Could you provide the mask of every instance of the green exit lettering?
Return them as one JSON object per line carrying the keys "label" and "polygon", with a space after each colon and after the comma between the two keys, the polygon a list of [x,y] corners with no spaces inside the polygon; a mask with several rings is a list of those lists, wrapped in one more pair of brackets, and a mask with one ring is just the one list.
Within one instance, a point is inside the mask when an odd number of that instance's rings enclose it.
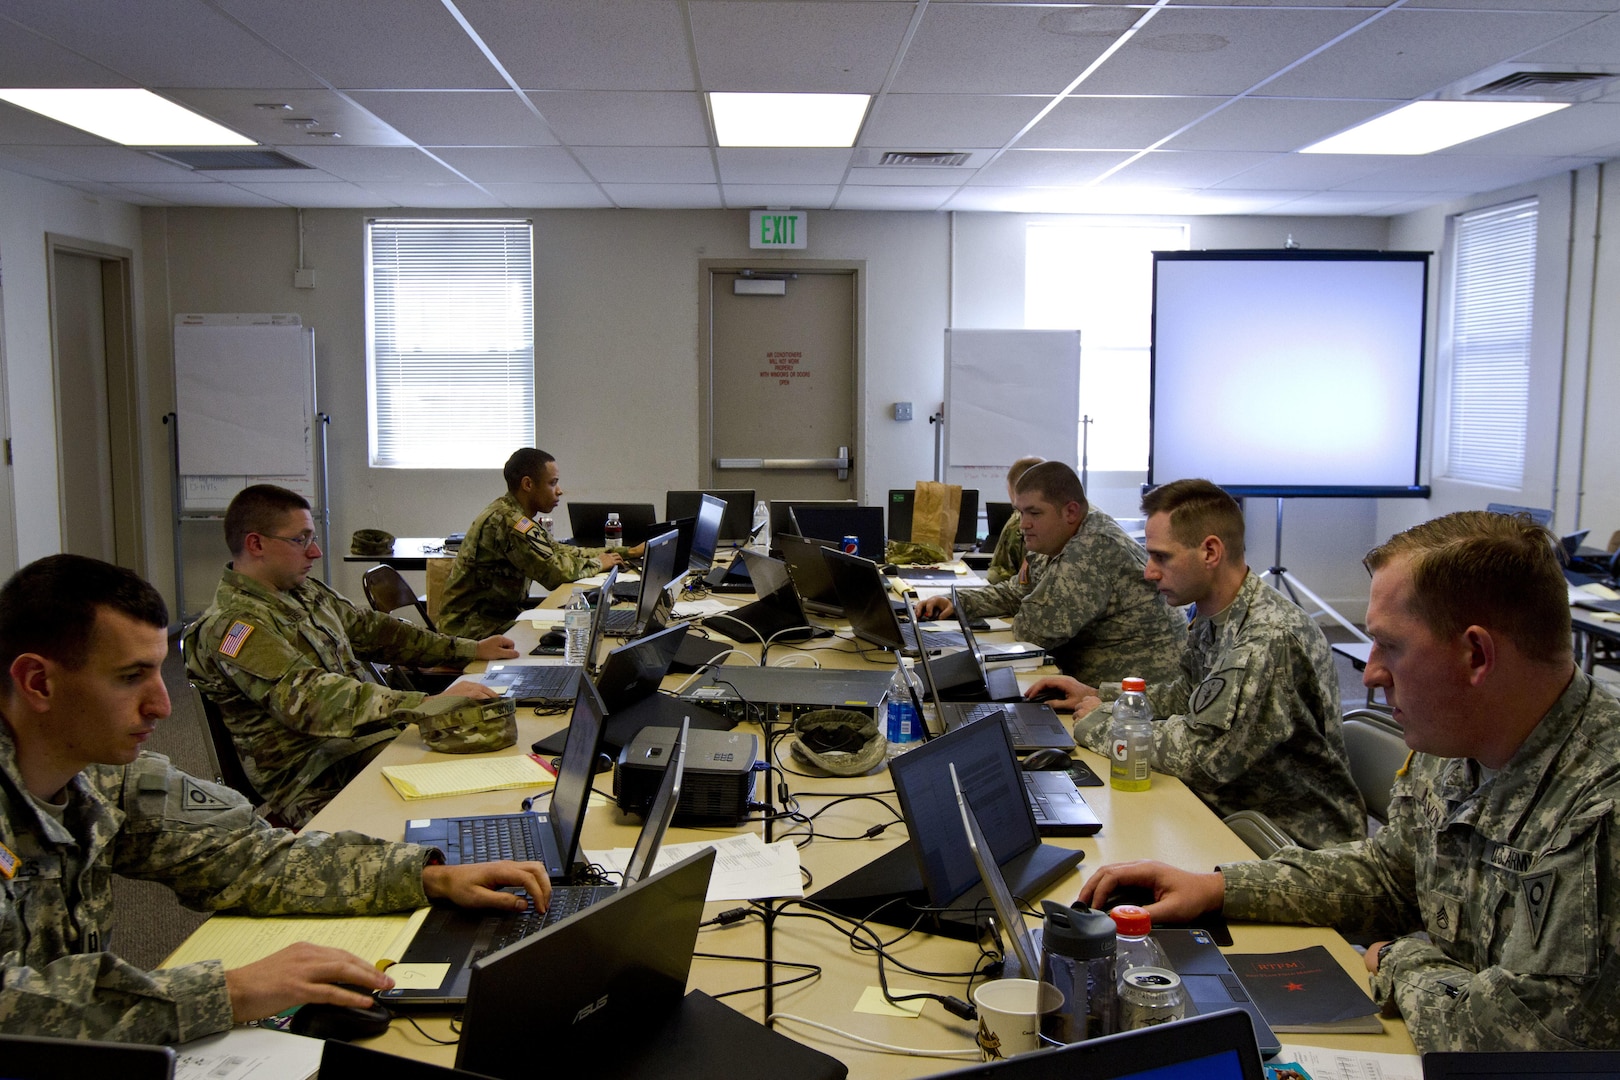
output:
{"label": "green exit lettering", "polygon": [[797,215],[773,215],[767,214],[760,218],[760,242],[766,245],[790,245],[796,243],[796,228],[798,220]]}

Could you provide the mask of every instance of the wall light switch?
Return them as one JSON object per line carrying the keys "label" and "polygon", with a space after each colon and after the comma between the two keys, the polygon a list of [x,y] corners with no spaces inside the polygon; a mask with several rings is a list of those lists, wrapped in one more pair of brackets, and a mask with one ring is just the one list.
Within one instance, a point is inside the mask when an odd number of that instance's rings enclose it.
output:
{"label": "wall light switch", "polygon": [[909,421],[913,419],[913,406],[911,402],[898,402],[893,405],[894,419],[897,421]]}

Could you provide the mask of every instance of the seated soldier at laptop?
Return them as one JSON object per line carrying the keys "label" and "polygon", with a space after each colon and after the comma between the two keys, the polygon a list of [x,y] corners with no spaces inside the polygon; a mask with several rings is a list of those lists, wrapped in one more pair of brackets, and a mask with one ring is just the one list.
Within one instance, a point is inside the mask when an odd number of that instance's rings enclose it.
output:
{"label": "seated soldier at laptop", "polygon": [[534,580],[549,590],[608,569],[642,553],[644,545],[603,549],[577,547],[557,542],[539,519],[556,508],[563,494],[554,457],[536,448],[521,448],[511,455],[503,469],[508,491],[481,511],[467,530],[450,571],[438,606],[437,621],[442,632],[475,638],[506,632],[526,606],[527,580]]}
{"label": "seated soldier at laptop", "polygon": [[515,657],[511,639],[494,635],[477,641],[434,633],[384,613],[359,608],[308,574],[320,554],[308,502],[294,492],[271,485],[252,485],[233,498],[225,518],[225,535],[233,557],[218,587],[214,604],[184,634],[188,674],[220,711],[251,782],[285,823],[299,828],[327,804],[402,727],[423,717],[477,707],[476,701],[496,694],[476,682],[459,681],[439,696],[396,690],[369,680],[364,661],[426,665]]}
{"label": "seated soldier at laptop", "polygon": [[[1167,681],[1175,674],[1186,636],[1186,621],[1143,577],[1146,554],[1108,514],[1089,506],[1078,476],[1065,463],[1049,461],[1031,466],[1019,480],[1014,501],[1028,553],[1019,575],[998,585],[958,591],[958,598],[967,617],[1012,616],[1015,637],[1044,647],[1062,672],[1095,683],[1126,671],[1154,681]],[[933,597],[917,605],[919,618],[946,618],[955,610],[947,597]]]}
{"label": "seated soldier at laptop", "polygon": [[1362,681],[1382,689],[1412,753],[1394,780],[1388,823],[1364,841],[1311,851],[1288,847],[1269,859],[1222,864],[1212,873],[1186,872],[1152,861],[1103,866],[1082,886],[1081,901],[1102,900],[1124,885],[1149,886],[1157,900],[1147,907],[1155,922],[1180,922],[1219,908],[1231,919],[1328,925],[1347,933],[1386,938],[1365,950],[1371,993],[1389,1015],[1400,1014],[1419,1052],[1620,1049],[1620,822],[1620,703],[1574,663],[1566,585],[1551,534],[1526,518],[1468,510],[1415,526],[1372,550],[1364,561],[1372,576],[1366,626],[1374,641]]}
{"label": "seated soldier at laptop", "polygon": [[[1342,734],[1337,671],[1325,636],[1306,613],[1251,572],[1244,561],[1244,520],[1240,506],[1225,492],[1206,480],[1181,480],[1152,489],[1143,499],[1147,535],[1145,576],[1173,605],[1196,605],[1177,678],[1147,685],[1155,716],[1149,759],[1152,769],[1177,776],[1222,816],[1247,808],[1265,813],[1297,843],[1312,848],[1365,836],[1365,808],[1350,773]],[[1054,708],[1076,709],[1075,742],[1106,755],[1110,741],[1111,714],[1097,704],[1098,689],[1064,677],[1034,682],[1029,693],[1057,688],[1066,695]],[[1137,674],[1121,667],[1112,674],[1116,679]]]}
{"label": "seated soldier at laptop", "polygon": [[445,866],[436,850],[345,832],[295,834],[267,826],[235,790],[181,773],[162,757],[141,750],[171,707],[161,670],[169,652],[166,605],[155,589],[128,570],[77,555],[54,555],[25,567],[0,589],[0,869],[6,880],[0,899],[0,1031],[150,1043],[185,1042],[311,1002],[366,1007],[372,999],[338,984],[370,990],[391,988],[394,980],[347,951],[305,943],[227,972],[218,960],[144,972],[106,950],[114,928],[112,874],[164,883],[190,908],[258,915],[305,914],[365,915],[415,909],[438,897],[474,907],[520,910],[527,901],[499,887],[519,886],[544,907],[551,893],[546,867],[528,861]]}

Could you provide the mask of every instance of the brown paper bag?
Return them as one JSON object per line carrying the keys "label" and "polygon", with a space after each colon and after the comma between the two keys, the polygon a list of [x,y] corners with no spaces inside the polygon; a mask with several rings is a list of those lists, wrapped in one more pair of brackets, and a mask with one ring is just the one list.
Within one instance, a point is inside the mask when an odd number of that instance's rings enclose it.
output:
{"label": "brown paper bag", "polygon": [[961,506],[961,486],[928,481],[921,481],[916,484],[914,498],[911,537],[912,541],[935,545],[947,553],[952,551],[957,531]]}
{"label": "brown paper bag", "polygon": [[443,590],[454,562],[453,556],[427,559],[426,602],[429,618],[436,621]]}

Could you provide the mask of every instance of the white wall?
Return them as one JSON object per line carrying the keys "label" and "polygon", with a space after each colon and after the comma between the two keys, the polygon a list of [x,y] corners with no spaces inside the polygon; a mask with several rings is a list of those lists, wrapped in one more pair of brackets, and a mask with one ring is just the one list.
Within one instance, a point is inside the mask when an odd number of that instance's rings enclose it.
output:
{"label": "white wall", "polygon": [[[10,506],[0,506],[0,573],[7,577],[17,566],[60,550],[54,383],[45,234],[53,233],[135,250],[137,280],[140,272],[139,208],[0,169],[0,265],[3,269],[4,383],[5,423],[13,445],[14,465],[11,471],[15,527],[9,517]],[[157,485],[152,492],[158,521],[147,520],[149,541],[167,519],[165,458],[144,462],[149,479],[155,464]],[[139,280],[135,285],[137,336],[143,312]]]}

